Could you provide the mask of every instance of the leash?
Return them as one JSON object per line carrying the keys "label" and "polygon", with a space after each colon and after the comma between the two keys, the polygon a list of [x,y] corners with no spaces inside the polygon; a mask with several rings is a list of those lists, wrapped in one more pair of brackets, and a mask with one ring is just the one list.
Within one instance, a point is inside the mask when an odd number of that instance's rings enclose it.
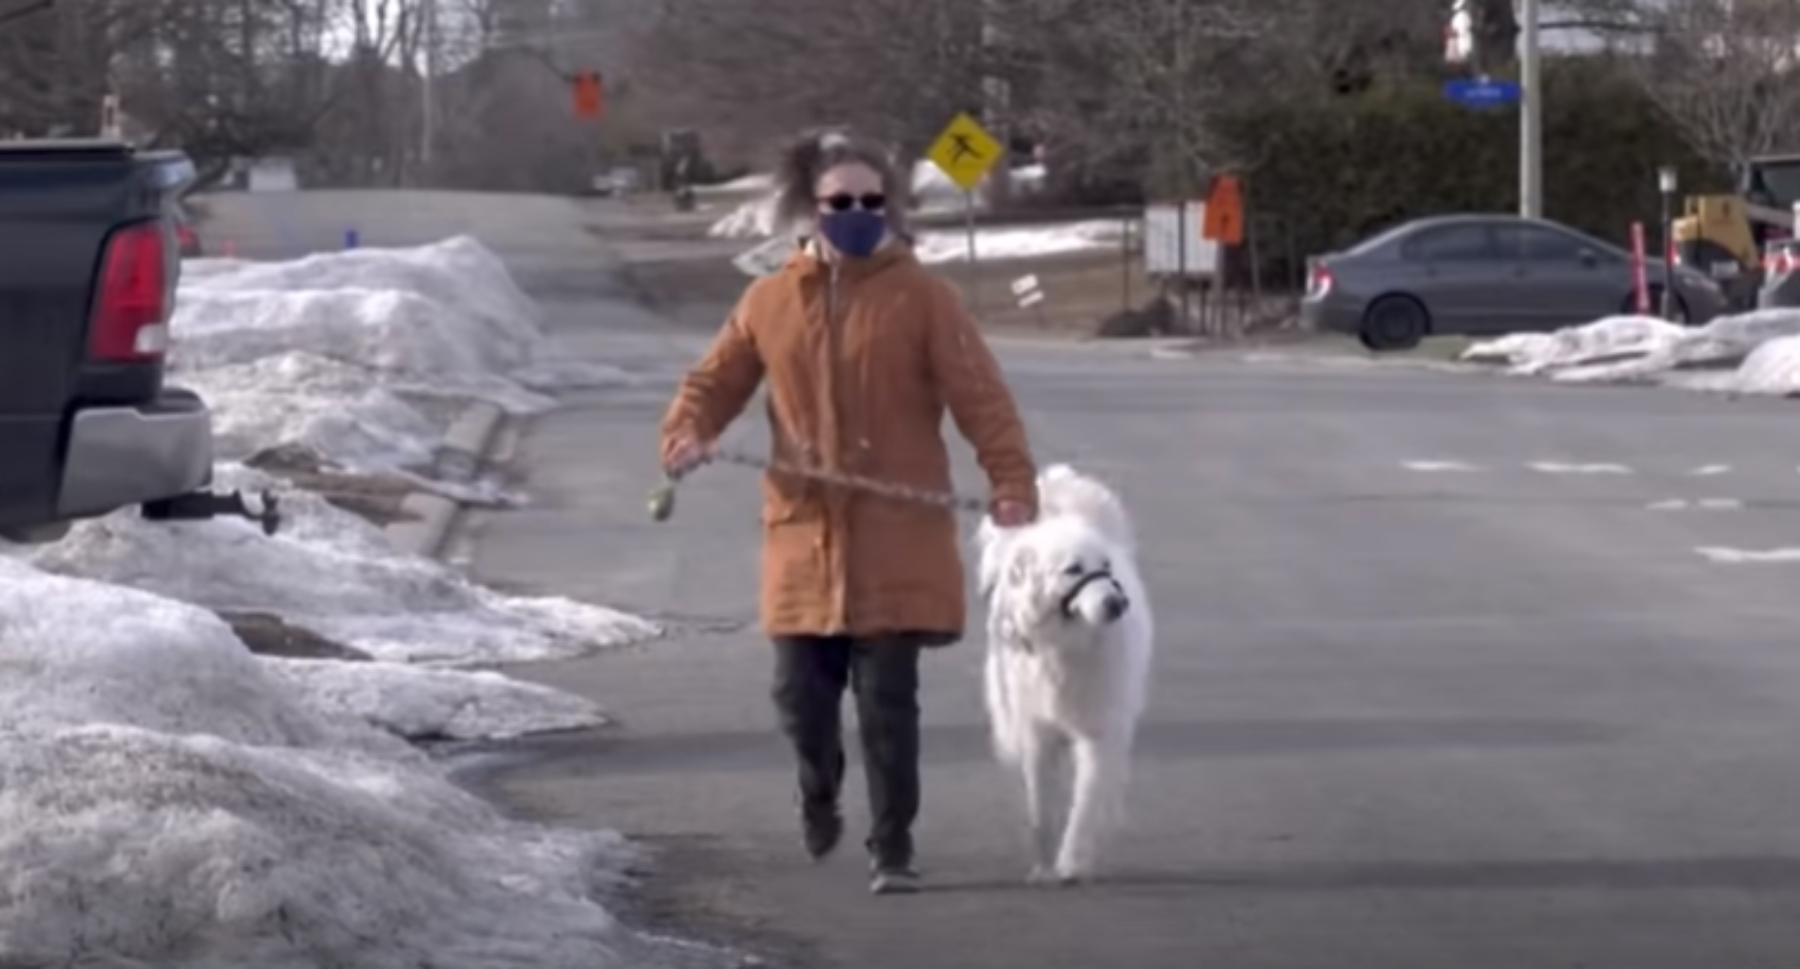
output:
{"label": "leash", "polygon": [[[959,494],[917,488],[859,475],[798,466],[740,451],[716,449],[700,464],[721,463],[785,474],[842,488],[913,503],[925,504],[973,514],[986,514],[990,504],[984,499]],[[657,522],[668,521],[674,513],[676,487],[693,468],[674,474],[665,474],[663,483],[651,492],[648,503],[650,518]]]}

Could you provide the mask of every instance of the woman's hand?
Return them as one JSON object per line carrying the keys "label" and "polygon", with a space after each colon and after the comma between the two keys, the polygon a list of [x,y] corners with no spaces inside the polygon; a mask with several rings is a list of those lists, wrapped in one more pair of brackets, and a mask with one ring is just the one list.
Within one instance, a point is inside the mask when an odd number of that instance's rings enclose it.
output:
{"label": "woman's hand", "polygon": [[664,442],[662,461],[664,473],[674,478],[683,475],[704,463],[711,457],[713,447],[711,442],[703,441],[689,433],[673,435]]}
{"label": "woman's hand", "polygon": [[999,527],[1014,528],[1030,524],[1033,516],[1030,506],[1020,501],[1008,499],[995,502],[990,516]]}

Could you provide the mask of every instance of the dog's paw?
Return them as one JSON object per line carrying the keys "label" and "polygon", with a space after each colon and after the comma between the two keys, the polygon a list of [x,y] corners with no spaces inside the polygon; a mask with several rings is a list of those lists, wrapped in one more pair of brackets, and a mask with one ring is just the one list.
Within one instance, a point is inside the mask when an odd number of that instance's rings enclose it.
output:
{"label": "dog's paw", "polygon": [[1091,866],[1085,865],[1073,865],[1064,863],[1056,866],[1051,873],[1054,884],[1067,887],[1077,886],[1091,881],[1094,875]]}

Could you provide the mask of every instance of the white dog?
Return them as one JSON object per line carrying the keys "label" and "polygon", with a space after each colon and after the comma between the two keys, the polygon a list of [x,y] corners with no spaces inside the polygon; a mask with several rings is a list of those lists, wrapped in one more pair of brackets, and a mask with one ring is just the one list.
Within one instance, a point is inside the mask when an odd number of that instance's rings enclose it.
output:
{"label": "white dog", "polygon": [[[1151,609],[1136,567],[1134,529],[1121,500],[1105,485],[1062,464],[1046,468],[1039,477],[1040,518],[1029,526],[1005,530],[986,518],[978,530],[980,588],[988,606],[985,694],[996,755],[1023,775],[1034,854],[1031,881],[1070,883],[1093,875],[1103,834],[1119,819],[1137,724],[1146,702],[1154,635]],[[1063,793],[1064,764],[1072,759],[1073,775]]]}

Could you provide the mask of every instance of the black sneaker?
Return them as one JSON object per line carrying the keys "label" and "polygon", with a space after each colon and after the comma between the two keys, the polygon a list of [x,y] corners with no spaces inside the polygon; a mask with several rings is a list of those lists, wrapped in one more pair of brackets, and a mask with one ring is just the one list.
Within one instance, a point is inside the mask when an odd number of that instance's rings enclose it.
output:
{"label": "black sneaker", "polygon": [[845,830],[842,817],[835,805],[828,808],[807,808],[802,810],[803,828],[803,844],[810,857],[815,861],[819,861],[830,855],[838,846]]}

